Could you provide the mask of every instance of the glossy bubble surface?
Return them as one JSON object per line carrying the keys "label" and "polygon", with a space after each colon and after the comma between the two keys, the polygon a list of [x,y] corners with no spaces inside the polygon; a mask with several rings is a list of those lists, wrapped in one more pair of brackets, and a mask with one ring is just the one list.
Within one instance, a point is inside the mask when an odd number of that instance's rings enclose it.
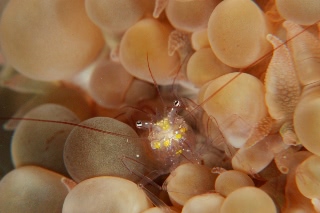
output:
{"label": "glossy bubble surface", "polygon": [[2,193],[0,193],[0,212],[35,212],[33,213],[47,212],[49,208],[51,212],[61,212],[64,200],[68,193],[67,189],[61,182],[62,175],[53,172],[36,166],[26,166],[13,170],[0,180],[0,189]]}
{"label": "glossy bubble surface", "polygon": [[[57,0],[46,2],[39,0],[35,0],[24,2],[14,0],[9,2],[2,16],[0,26],[0,40],[2,52],[9,63],[20,72],[30,78],[45,81],[51,81],[65,79],[69,78],[76,73],[80,71],[93,62],[100,52],[103,46],[103,39],[99,29],[90,21],[86,14],[83,2],[76,0],[69,1]],[[32,16],[29,14],[32,10]]]}
{"label": "glossy bubble surface", "polygon": [[[145,163],[146,159],[143,140],[141,140],[133,129],[124,123],[111,118],[103,117],[94,117],[79,124],[100,130],[106,131],[105,133],[79,127],[74,128],[67,140],[64,150],[64,161],[67,169],[72,178],[78,182],[92,177],[101,176],[117,176],[133,180],[139,180],[139,177],[132,174],[132,172],[136,170],[138,172],[143,174],[145,168],[142,163]],[[141,163],[132,164],[136,166],[134,167],[126,168],[123,161],[128,158],[131,163],[137,161]]]}
{"label": "glossy bubble surface", "polygon": [[138,213],[152,206],[146,195],[141,188],[140,188],[134,183],[125,179],[114,177],[103,176],[105,177],[99,177],[88,179],[80,183],[75,187],[71,191],[67,196],[63,205],[63,213],[90,212],[109,212],[128,213],[126,212]]}

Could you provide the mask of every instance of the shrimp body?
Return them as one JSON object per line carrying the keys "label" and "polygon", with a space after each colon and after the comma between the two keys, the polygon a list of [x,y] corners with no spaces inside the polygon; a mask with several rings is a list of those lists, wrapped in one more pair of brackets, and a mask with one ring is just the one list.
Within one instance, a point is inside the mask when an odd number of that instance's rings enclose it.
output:
{"label": "shrimp body", "polygon": [[156,161],[161,165],[162,169],[167,170],[167,169],[171,170],[178,166],[181,159],[183,157],[190,161],[198,161],[193,152],[194,148],[194,137],[192,129],[187,123],[183,117],[177,114],[177,107],[181,105],[179,101],[175,101],[175,107],[174,107],[160,119],[155,122],[149,122],[137,121],[135,125],[139,128],[145,128],[149,130],[148,139],[150,143],[150,147],[152,151]]}

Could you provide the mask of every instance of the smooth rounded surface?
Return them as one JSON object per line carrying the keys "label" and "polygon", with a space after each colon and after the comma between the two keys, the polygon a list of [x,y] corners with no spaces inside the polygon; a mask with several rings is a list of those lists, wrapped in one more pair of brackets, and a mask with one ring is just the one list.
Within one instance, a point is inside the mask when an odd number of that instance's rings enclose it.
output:
{"label": "smooth rounded surface", "polygon": [[233,70],[232,68],[222,63],[213,53],[211,49],[212,48],[204,48],[195,52],[190,58],[187,65],[187,76],[189,80],[197,86],[200,87],[209,81],[217,78],[225,74],[232,72]]}
{"label": "smooth rounded surface", "polygon": [[168,18],[170,22],[176,29],[188,32],[192,32],[206,28],[211,13],[219,1],[217,0],[190,1],[170,0],[165,10]]}
{"label": "smooth rounded surface", "polygon": [[291,21],[284,21],[283,26],[287,32],[286,34],[287,40],[292,39],[288,44],[290,48],[290,52],[294,63],[295,71],[300,81],[301,86],[305,87],[309,85],[312,87],[315,85],[317,85],[320,80],[320,72],[318,72],[320,52],[318,50],[320,47],[320,41],[318,37],[317,33],[312,33],[307,30],[301,26]]}
{"label": "smooth rounded surface", "polygon": [[102,177],[92,178],[84,181],[75,186],[67,196],[63,205],[63,213],[93,212],[128,213],[128,212],[135,213],[139,213],[144,210],[150,208],[152,205],[143,190],[134,183],[130,181],[121,178],[104,176],[106,177]]}
{"label": "smooth rounded surface", "polygon": [[[233,169],[238,170],[244,172],[248,174],[256,174],[260,172],[270,164],[270,163],[274,158],[274,154],[270,148],[269,143],[271,143],[277,140],[279,140],[277,135],[269,135],[254,145],[250,147],[241,147],[235,154],[232,158],[232,161],[231,161]],[[282,137],[281,139],[280,138],[282,144]]]}
{"label": "smooth rounded surface", "polygon": [[246,186],[254,186],[254,183],[250,177],[246,174],[242,172],[234,170],[230,170],[220,174],[217,178],[215,182],[215,190],[224,196],[228,196],[231,192],[239,188]]}
{"label": "smooth rounded surface", "polygon": [[132,173],[137,172],[144,175],[145,166],[142,163],[146,164],[146,157],[144,146],[147,142],[139,138],[136,132],[131,127],[126,124],[114,119],[106,117],[95,117],[78,124],[84,127],[76,126],[69,136],[65,145],[64,154],[64,162],[69,173],[74,180],[78,182],[92,177],[101,176],[116,176],[136,181],[140,179],[140,178]]}
{"label": "smooth rounded surface", "polygon": [[177,167],[170,175],[166,180],[167,184],[167,189],[170,199],[175,206],[183,206],[187,201],[187,200],[196,195],[202,194],[214,189],[214,182],[217,175],[211,173],[210,169],[205,166],[200,165],[196,164],[186,163],[188,164],[183,164]]}
{"label": "smooth rounded surface", "polygon": [[268,28],[266,20],[263,13],[257,5],[252,0],[224,0],[215,8],[210,17],[208,25],[208,36],[211,47],[216,56],[224,63],[232,67],[241,68],[248,66],[257,60],[271,50],[271,45],[266,41],[265,37],[268,32]]}
{"label": "smooth rounded surface", "polygon": [[101,0],[86,0],[85,3],[87,13],[91,20],[102,29],[108,32],[117,33],[121,33],[123,32],[139,20],[143,16],[145,9],[145,2],[140,0],[139,1],[133,0],[107,0],[109,1]]}
{"label": "smooth rounded surface", "polygon": [[203,30],[197,31],[192,33],[191,38],[191,43],[194,50],[200,50],[201,48],[205,48],[210,47],[210,45],[209,43],[207,29],[205,29]]}
{"label": "smooth rounded surface", "polygon": [[252,187],[243,187],[236,190],[229,194],[223,203],[220,212],[223,213],[244,213],[242,212],[251,213],[276,213],[277,211],[274,203],[267,193],[258,188]]}
{"label": "smooth rounded surface", "polygon": [[302,1],[298,0],[278,0],[274,1],[276,2],[277,9],[282,17],[288,20],[294,21],[296,23],[302,25],[311,25],[319,21],[320,19],[320,1],[318,0],[306,0]]}
{"label": "smooth rounded surface", "polygon": [[[178,55],[168,56],[168,41],[169,35],[172,30],[170,26],[153,19],[143,19],[128,29],[122,38],[120,45],[120,60],[122,64],[129,73],[136,77],[149,82],[154,83],[154,79],[159,84],[172,84],[172,79],[175,75],[180,65],[180,60]],[[152,74],[154,78],[153,81]]]}
{"label": "smooth rounded surface", "polygon": [[319,198],[320,196],[320,157],[315,155],[313,155],[308,158],[299,165],[296,170],[296,178],[295,176],[297,186],[300,192],[306,197],[310,199],[315,198]]}
{"label": "smooth rounded surface", "polygon": [[294,125],[295,131],[298,137],[301,144],[310,152],[320,156],[320,148],[319,143],[320,133],[319,129],[320,121],[320,90],[316,86],[314,89],[310,89],[310,91],[303,94],[301,99],[296,107],[294,114]]}
{"label": "smooth rounded surface", "polygon": [[98,66],[93,72],[90,78],[89,87],[89,91],[91,95],[97,103],[101,106],[108,108],[112,108],[119,107],[124,104],[126,94],[132,83],[135,78],[125,70],[121,64],[109,61],[110,62],[105,62]]}
{"label": "smooth rounded surface", "polygon": [[[25,120],[22,120],[18,125],[15,131],[12,139],[11,150],[12,159],[15,166],[16,167],[27,165],[38,165],[62,174],[68,175],[63,160],[63,152],[65,143],[68,136],[74,126],[65,124],[59,122],[66,122],[76,124],[80,122],[76,115],[68,109],[62,106],[54,104],[45,104],[37,107],[28,112],[24,117]],[[26,120],[29,118],[34,120]],[[55,123],[56,120],[58,123]]]}
{"label": "smooth rounded surface", "polygon": [[263,118],[267,115],[267,109],[265,105],[264,94],[264,87],[260,80],[248,74],[235,72],[233,73],[229,73],[209,82],[203,96],[203,100],[200,102],[205,102],[204,109],[208,115],[214,117],[219,125],[220,130],[222,131],[227,141],[234,147],[239,148],[244,144],[249,137],[250,130]]}
{"label": "smooth rounded surface", "polygon": [[222,196],[216,193],[209,193],[205,194],[199,195],[193,197],[187,201],[183,207],[182,212],[183,213],[205,213],[220,212],[220,209],[224,200],[226,200]]}
{"label": "smooth rounded surface", "polygon": [[176,213],[178,212],[173,210],[169,207],[166,208],[168,209],[166,209],[159,207],[155,207],[148,209],[140,213]]}
{"label": "smooth rounded surface", "polygon": [[41,213],[50,211],[51,212],[61,212],[64,200],[68,193],[67,189],[61,182],[62,175],[53,172],[36,166],[26,166],[15,169],[2,178],[0,182],[0,212],[5,213]]}
{"label": "smooth rounded surface", "polygon": [[85,11],[84,2],[80,0],[71,0],[67,1],[61,0],[44,1],[40,0],[23,1],[17,0],[11,0],[7,5],[3,13],[0,24],[0,40],[2,52],[6,58],[7,62],[24,75],[33,79],[45,81],[52,81],[65,79],[69,78],[93,62],[99,54],[104,44],[102,35],[97,27],[88,18]]}

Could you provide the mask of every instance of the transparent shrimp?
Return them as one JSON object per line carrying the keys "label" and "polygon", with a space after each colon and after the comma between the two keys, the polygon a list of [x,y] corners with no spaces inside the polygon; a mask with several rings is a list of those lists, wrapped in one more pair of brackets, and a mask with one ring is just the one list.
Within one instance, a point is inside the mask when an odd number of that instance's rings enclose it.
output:
{"label": "transparent shrimp", "polygon": [[160,120],[148,122],[146,121],[137,121],[136,124],[137,128],[148,129],[149,133],[148,135],[148,139],[150,143],[150,146],[158,163],[162,165],[164,171],[167,170],[169,171],[173,169],[178,165],[182,157],[194,163],[199,163],[200,159],[193,153],[195,148],[195,137],[191,127],[187,123],[182,116],[178,115],[177,112],[182,103],[178,100],[174,100],[174,105]]}

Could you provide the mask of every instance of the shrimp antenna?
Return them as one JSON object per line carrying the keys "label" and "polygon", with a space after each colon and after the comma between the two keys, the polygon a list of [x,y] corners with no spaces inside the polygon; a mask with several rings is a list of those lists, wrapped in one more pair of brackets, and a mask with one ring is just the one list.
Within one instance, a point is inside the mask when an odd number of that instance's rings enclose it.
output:
{"label": "shrimp antenna", "polygon": [[163,105],[163,107],[165,107],[165,103],[162,96],[161,95],[160,91],[159,86],[156,81],[150,67],[149,58],[148,51],[147,54],[147,63],[150,75],[153,81],[155,87],[160,97],[161,101]]}
{"label": "shrimp antenna", "polygon": [[182,68],[185,64],[188,59],[190,58],[192,53],[190,53],[186,55],[179,66],[178,70],[173,79],[171,89],[173,91],[174,95],[177,99],[179,99],[178,96],[179,95],[176,95],[174,87],[180,72],[181,72]]}
{"label": "shrimp antenna", "polygon": [[134,137],[117,133],[104,130],[91,127],[75,123],[71,122],[64,121],[60,121],[41,119],[29,118],[11,117],[0,117],[0,120],[10,120],[8,119],[16,120],[31,121],[38,122],[42,122],[51,123],[68,125],[76,127],[102,133],[104,134],[108,134],[121,137],[133,139],[142,139],[139,137]]}

